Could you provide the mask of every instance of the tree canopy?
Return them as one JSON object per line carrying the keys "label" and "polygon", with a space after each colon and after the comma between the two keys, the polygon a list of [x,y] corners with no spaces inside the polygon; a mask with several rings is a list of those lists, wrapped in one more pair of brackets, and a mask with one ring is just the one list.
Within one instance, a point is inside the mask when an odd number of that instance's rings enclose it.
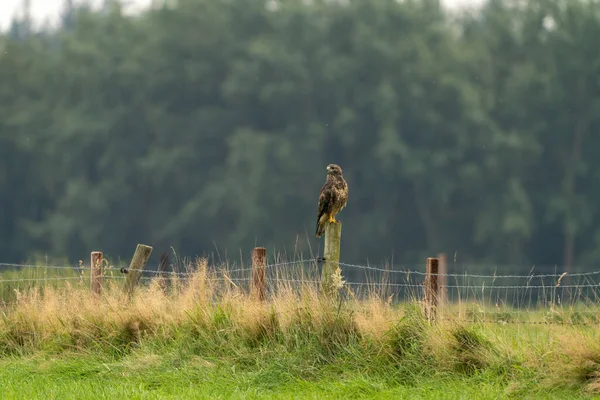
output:
{"label": "tree canopy", "polygon": [[67,4],[60,29],[33,30],[20,20],[0,40],[0,261],[18,261],[39,253],[78,260],[96,249],[115,257],[129,257],[138,242],[192,256],[216,250],[233,258],[257,245],[289,253],[322,253],[322,242],[314,238],[317,198],[329,162],[341,165],[350,188],[348,207],[337,217],[343,224],[342,259],[347,262],[380,262],[390,258],[411,264],[442,251],[468,262],[563,265],[567,268],[600,262],[600,143],[600,77],[600,2],[589,0],[548,0],[532,2],[489,0],[474,14],[444,11],[436,0],[347,0],[342,2],[291,0],[181,0],[129,17],[115,1],[98,11]]}

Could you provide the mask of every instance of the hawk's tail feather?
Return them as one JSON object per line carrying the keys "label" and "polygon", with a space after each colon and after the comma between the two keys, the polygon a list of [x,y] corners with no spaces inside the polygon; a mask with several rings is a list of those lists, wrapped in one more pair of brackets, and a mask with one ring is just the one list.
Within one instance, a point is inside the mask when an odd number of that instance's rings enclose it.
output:
{"label": "hawk's tail feather", "polygon": [[323,235],[324,231],[324,225],[317,224],[316,237],[320,238]]}
{"label": "hawk's tail feather", "polygon": [[325,230],[325,226],[326,220],[325,218],[322,218],[326,215],[322,215],[317,218],[316,229],[316,237],[318,237],[318,238],[322,236]]}

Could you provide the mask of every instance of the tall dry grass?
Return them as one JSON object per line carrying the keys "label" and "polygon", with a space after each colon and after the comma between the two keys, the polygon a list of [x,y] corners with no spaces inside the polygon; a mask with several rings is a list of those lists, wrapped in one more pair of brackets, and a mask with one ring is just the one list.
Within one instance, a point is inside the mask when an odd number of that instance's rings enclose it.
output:
{"label": "tall dry grass", "polygon": [[299,373],[305,374],[324,365],[336,365],[340,368],[355,368],[365,373],[374,372],[383,373],[407,381],[437,374],[458,374],[467,375],[490,373],[510,380],[517,376],[527,376],[512,388],[515,393],[530,390],[529,384],[573,386],[600,392],[600,333],[596,326],[580,326],[512,324],[505,319],[491,323],[485,319],[473,317],[468,323],[458,317],[468,315],[472,304],[453,305],[440,310],[441,321],[431,324],[423,317],[420,299],[404,303],[393,303],[389,295],[372,291],[364,296],[357,296],[344,286],[341,290],[342,296],[336,299],[324,298],[314,278],[306,278],[299,284],[293,280],[279,280],[270,290],[267,302],[256,301],[245,287],[237,284],[224,273],[210,270],[205,260],[200,260],[186,280],[170,279],[166,291],[160,281],[154,280],[138,289],[131,299],[123,294],[120,281],[106,281],[101,299],[94,298],[86,285],[66,283],[60,287],[30,288],[15,291],[15,302],[3,308],[0,318],[0,356],[24,355],[42,351],[52,353],[90,353],[116,357],[141,349],[158,352],[173,351],[246,365],[262,360],[286,360],[292,358]]}

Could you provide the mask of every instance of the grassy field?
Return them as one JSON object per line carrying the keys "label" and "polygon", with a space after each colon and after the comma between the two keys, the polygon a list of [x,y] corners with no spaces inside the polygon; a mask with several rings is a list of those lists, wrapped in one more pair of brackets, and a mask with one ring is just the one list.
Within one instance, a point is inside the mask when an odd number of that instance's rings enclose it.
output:
{"label": "grassy field", "polygon": [[[229,280],[208,272],[205,262],[199,264],[196,273],[186,280],[174,283],[166,294],[156,282],[140,288],[132,300],[122,296],[118,280],[108,280],[101,300],[91,297],[87,281],[63,282],[59,285],[32,286],[11,291],[11,302],[3,307],[0,322],[0,398],[47,399],[116,398],[131,399],[198,398],[382,398],[472,399],[523,398],[600,398],[600,332],[597,324],[573,325],[526,323],[544,321],[544,311],[529,315],[527,320],[513,321],[509,315],[494,323],[473,314],[473,304],[460,304],[441,310],[441,320],[431,325],[423,318],[419,302],[394,304],[386,297],[372,296],[334,301],[321,298],[318,288],[308,284],[298,288],[280,283],[267,302],[257,302]],[[553,311],[556,321],[565,321],[572,310]]]}
{"label": "grassy field", "polygon": [[101,398],[128,399],[235,398],[239,399],[258,398],[370,398],[484,399],[513,398],[563,399],[594,398],[589,394],[566,388],[538,388],[535,381],[528,382],[509,383],[502,376],[492,372],[482,372],[467,376],[448,374],[413,376],[408,377],[393,371],[376,373],[347,368],[342,362],[309,372],[299,371],[284,358],[259,361],[256,365],[240,367],[232,361],[210,361],[198,356],[182,358],[177,354],[167,352],[161,354],[138,352],[118,360],[77,355],[65,356],[58,359],[47,356],[3,361],[0,365],[3,371],[0,377],[0,393],[3,399],[97,399]]}

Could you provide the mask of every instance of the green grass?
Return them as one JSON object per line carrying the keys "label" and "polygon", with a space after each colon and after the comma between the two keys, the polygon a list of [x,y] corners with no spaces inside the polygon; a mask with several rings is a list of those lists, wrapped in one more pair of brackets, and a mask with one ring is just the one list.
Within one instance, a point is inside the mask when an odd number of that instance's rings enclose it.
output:
{"label": "green grass", "polygon": [[[175,283],[166,294],[156,283],[140,288],[131,300],[123,296],[119,281],[106,282],[101,300],[92,297],[86,284],[26,288],[15,297],[15,303],[0,310],[0,399],[42,399],[121,398],[125,399],[204,398],[361,398],[492,399],[509,398],[588,399],[600,394],[600,331],[592,318],[587,326],[522,324],[513,315],[491,323],[486,308],[479,307],[475,316],[471,304],[458,304],[441,312],[442,320],[429,325],[418,302],[394,304],[385,297],[347,298],[343,303],[322,298],[317,287],[307,285],[297,290],[282,284],[275,288],[267,302],[259,302],[226,279],[218,279],[201,264],[190,280]],[[528,314],[526,322],[546,321],[547,309]],[[556,309],[551,312],[569,321],[575,308]],[[589,304],[584,311],[594,311]]]}
{"label": "green grass", "polygon": [[540,389],[528,384],[525,375],[514,381],[506,380],[503,376],[485,371],[468,376],[439,373],[409,381],[392,373],[367,373],[354,369],[346,370],[343,364],[317,369],[305,375],[288,367],[284,358],[243,367],[231,361],[213,359],[209,360],[196,356],[182,358],[175,354],[155,354],[142,352],[133,354],[118,360],[76,355],[53,358],[41,355],[35,357],[3,359],[0,363],[0,394],[3,399],[92,399],[109,398],[113,399],[218,398],[380,398],[475,399],[506,398],[537,398],[585,399],[594,397],[576,390],[562,389]]}

